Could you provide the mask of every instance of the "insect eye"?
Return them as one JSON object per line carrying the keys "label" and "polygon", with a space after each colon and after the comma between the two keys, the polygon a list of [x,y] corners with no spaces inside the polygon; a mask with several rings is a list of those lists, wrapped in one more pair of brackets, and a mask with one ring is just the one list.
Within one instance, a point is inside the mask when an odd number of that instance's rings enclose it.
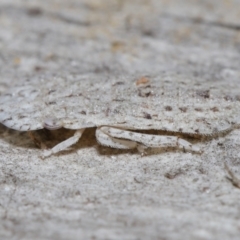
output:
{"label": "insect eye", "polygon": [[46,117],[48,118],[45,118],[43,126],[44,126],[44,128],[51,130],[55,130],[61,128],[62,128],[62,122],[56,118]]}

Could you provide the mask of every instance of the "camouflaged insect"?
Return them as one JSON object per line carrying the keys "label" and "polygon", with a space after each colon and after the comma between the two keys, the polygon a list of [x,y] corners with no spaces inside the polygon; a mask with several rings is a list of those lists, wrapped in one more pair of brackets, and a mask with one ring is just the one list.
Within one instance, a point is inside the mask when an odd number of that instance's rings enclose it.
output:
{"label": "camouflaged insect", "polygon": [[[139,78],[129,77],[119,77],[91,75],[82,75],[80,76],[69,76],[65,78],[56,77],[54,78],[26,81],[6,91],[0,98],[0,122],[10,128],[21,131],[31,131],[45,128],[51,130],[63,128],[76,130],[75,134],[70,138],[43,152],[43,157],[49,156],[65,149],[77,142],[86,128],[96,127],[96,138],[100,144],[119,149],[128,149],[137,148],[141,153],[146,148],[174,147],[186,150],[199,152],[201,150],[179,136],[182,135],[211,136],[234,129],[239,121],[239,97],[232,92],[239,92],[239,86],[232,85],[220,82],[211,83],[195,79],[189,79],[182,77],[161,75],[153,77],[143,77]],[[145,130],[152,130],[152,129],[165,131],[171,133],[167,135],[159,135],[147,134]]]}

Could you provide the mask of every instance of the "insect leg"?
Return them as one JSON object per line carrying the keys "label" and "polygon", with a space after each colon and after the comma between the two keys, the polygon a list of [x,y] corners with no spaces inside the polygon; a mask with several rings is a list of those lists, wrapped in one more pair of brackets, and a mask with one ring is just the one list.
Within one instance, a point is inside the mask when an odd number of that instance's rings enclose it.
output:
{"label": "insect leg", "polygon": [[148,147],[153,148],[160,148],[173,147],[181,149],[188,151],[199,152],[201,152],[199,148],[194,146],[189,142],[176,136],[154,135],[150,134],[140,133],[129,131],[127,130],[110,127],[105,127],[105,126],[100,128],[102,133],[103,132],[113,139],[123,140],[121,139],[127,140],[131,140],[138,143],[136,147],[138,148],[140,152],[142,152],[144,148]]}
{"label": "insect leg", "polygon": [[78,131],[77,129],[73,136],[58,144],[51,149],[47,150],[44,150],[43,155],[42,153],[42,158],[45,158],[64,150],[76,143],[81,138],[82,134],[85,129],[79,129]]}
{"label": "insect leg", "polygon": [[132,149],[137,147],[137,143],[134,141],[122,139],[115,138],[109,135],[109,134],[102,130],[103,127],[98,127],[96,131],[96,137],[98,142],[102,145],[114,148],[121,149]]}

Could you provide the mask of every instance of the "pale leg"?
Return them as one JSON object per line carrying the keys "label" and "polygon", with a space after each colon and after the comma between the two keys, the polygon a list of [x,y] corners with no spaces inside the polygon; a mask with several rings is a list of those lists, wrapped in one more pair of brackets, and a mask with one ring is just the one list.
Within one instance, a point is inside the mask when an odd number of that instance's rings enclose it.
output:
{"label": "pale leg", "polygon": [[[102,136],[104,136],[104,141],[100,140],[99,142],[114,148],[134,148],[134,146],[142,153],[144,150],[144,148],[166,148],[173,147],[185,150],[187,151],[200,152],[199,148],[194,146],[190,143],[187,141],[176,136],[166,136],[146,134],[142,133],[138,133],[122,129],[115,128],[111,127],[105,127],[105,126],[97,129],[99,135],[100,135],[100,131]],[[122,146],[120,141],[124,141],[122,140],[127,141],[127,145],[123,145]],[[131,143],[132,140],[132,145]],[[132,146],[130,147],[127,146]]]}
{"label": "pale leg", "polygon": [[137,147],[137,143],[136,142],[131,140],[119,139],[112,137],[108,134],[103,131],[102,132],[102,127],[98,128],[97,127],[96,133],[96,137],[98,142],[102,145],[114,148],[121,149],[132,149]]}
{"label": "pale leg", "polygon": [[79,129],[78,131],[77,129],[73,136],[58,144],[51,149],[47,150],[44,150],[43,155],[42,153],[42,158],[45,158],[49,156],[57,153],[61,151],[65,150],[69,147],[78,142],[81,137],[83,132],[86,129]]}

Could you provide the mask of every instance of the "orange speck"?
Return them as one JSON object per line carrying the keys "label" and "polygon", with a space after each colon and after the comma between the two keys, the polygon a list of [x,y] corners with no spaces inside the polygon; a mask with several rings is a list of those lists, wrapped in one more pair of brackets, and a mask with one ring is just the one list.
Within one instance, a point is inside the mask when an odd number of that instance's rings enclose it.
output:
{"label": "orange speck", "polygon": [[150,80],[149,79],[145,77],[143,77],[139,78],[136,82],[136,85],[145,84],[149,82]]}

